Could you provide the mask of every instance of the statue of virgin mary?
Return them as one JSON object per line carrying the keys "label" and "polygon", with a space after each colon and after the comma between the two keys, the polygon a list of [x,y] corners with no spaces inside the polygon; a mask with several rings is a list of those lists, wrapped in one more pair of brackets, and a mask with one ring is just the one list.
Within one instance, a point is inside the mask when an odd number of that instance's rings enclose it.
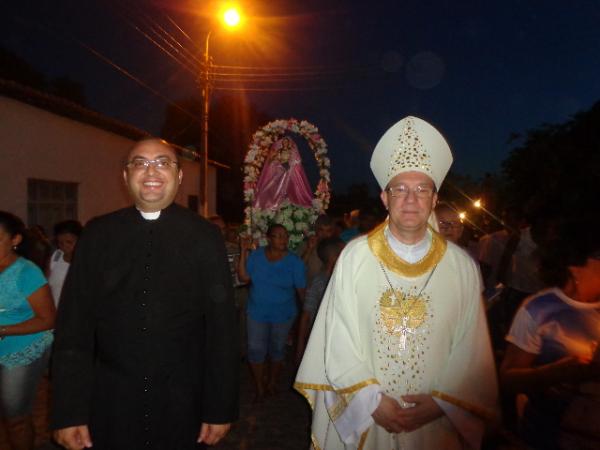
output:
{"label": "statue of virgin mary", "polygon": [[290,137],[283,137],[274,143],[270,149],[256,186],[256,195],[253,206],[262,209],[278,209],[286,199],[291,203],[299,206],[312,207],[313,194],[303,168],[300,154],[296,145]]}

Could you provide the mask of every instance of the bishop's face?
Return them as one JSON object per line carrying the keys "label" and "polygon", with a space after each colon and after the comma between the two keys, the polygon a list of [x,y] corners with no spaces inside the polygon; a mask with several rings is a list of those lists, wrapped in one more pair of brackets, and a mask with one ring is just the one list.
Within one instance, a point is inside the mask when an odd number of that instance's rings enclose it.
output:
{"label": "bishop's face", "polygon": [[[143,212],[154,212],[164,209],[173,202],[182,179],[182,172],[177,163],[177,158],[174,150],[166,143],[157,139],[142,141],[133,147],[129,155],[128,162],[123,174],[130,193],[137,207]],[[150,162],[144,165],[146,161]]]}
{"label": "bishop's face", "polygon": [[430,177],[420,172],[410,171],[396,175],[388,184],[388,188],[381,193],[381,199],[389,213],[389,224],[390,230],[397,238],[406,243],[414,243],[412,239],[404,239],[408,237],[423,238],[427,229],[429,216],[437,201],[437,195],[433,181]]}

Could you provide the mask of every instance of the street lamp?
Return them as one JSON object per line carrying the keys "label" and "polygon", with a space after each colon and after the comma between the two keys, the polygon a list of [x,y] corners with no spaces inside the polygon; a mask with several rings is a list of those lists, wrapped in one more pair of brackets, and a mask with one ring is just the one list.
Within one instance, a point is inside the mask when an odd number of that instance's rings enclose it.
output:
{"label": "street lamp", "polygon": [[[203,213],[204,217],[208,217],[208,141],[210,98],[210,73],[211,69],[209,49],[209,42],[212,30],[208,30],[205,41],[204,62],[204,67],[202,79],[202,94],[203,98],[202,119],[202,140],[201,165],[202,178],[201,191],[203,199]],[[219,15],[225,26],[232,29],[238,27],[241,22],[241,16],[237,8],[233,7],[228,7]]]}

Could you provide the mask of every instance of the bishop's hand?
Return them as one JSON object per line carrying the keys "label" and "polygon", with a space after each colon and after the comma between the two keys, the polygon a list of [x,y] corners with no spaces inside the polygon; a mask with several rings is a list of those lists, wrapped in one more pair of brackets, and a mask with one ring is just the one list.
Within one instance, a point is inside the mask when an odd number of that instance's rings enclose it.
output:
{"label": "bishop's hand", "polygon": [[406,395],[401,397],[405,402],[415,405],[407,408],[402,408],[397,418],[404,431],[413,431],[440,417],[444,414],[443,411],[431,395],[421,394],[416,395]]}
{"label": "bishop's hand", "polygon": [[389,433],[399,433],[405,430],[400,420],[400,416],[402,409],[399,403],[393,398],[383,394],[379,405],[373,413],[372,416],[376,424],[387,430]]}

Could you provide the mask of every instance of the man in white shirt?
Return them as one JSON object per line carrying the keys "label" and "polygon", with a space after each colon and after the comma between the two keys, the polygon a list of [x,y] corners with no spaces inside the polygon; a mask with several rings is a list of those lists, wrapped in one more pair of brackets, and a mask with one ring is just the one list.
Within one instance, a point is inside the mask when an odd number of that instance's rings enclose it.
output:
{"label": "man in white shirt", "polygon": [[445,239],[427,224],[437,200],[437,192],[452,162],[450,148],[441,134],[426,121],[408,116],[388,130],[376,146],[371,161],[371,168],[382,190],[381,199],[389,213],[388,220],[367,235],[353,240],[341,254],[322,303],[294,387],[305,396],[313,409],[312,442],[313,449],[440,449],[479,448],[486,419],[494,418],[496,402],[496,379],[484,312],[480,298],[481,284],[476,264],[462,249]]}

